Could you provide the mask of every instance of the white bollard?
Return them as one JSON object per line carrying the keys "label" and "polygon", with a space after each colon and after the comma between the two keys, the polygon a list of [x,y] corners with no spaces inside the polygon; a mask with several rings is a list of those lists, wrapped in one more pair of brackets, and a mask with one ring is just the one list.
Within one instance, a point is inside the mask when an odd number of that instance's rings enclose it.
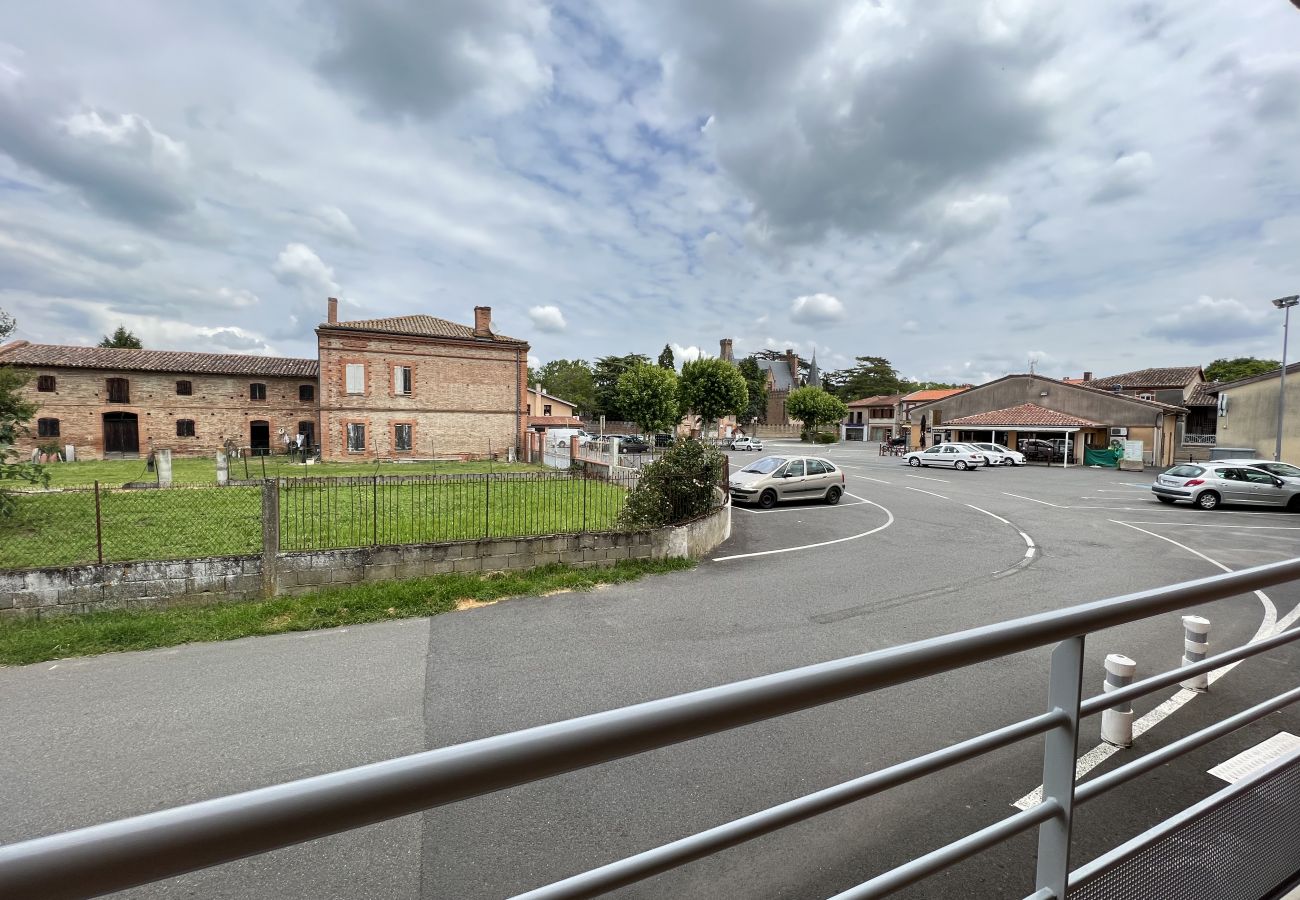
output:
{"label": "white bollard", "polygon": [[168,449],[156,449],[154,454],[157,478],[158,487],[170,487],[173,481],[171,451]]}
{"label": "white bollard", "polygon": [[[1184,653],[1182,661],[1183,667],[1202,661],[1208,656],[1210,621],[1200,616],[1191,615],[1182,617],[1184,628]],[[1181,687],[1200,692],[1209,691],[1208,673],[1201,673],[1179,683]]]}
{"label": "white bollard", "polygon": [[[1101,737],[1103,742],[1122,747],[1130,747],[1133,742],[1133,731],[1134,711],[1130,703],[1125,703],[1121,706],[1103,710],[1101,721]],[[1106,677],[1103,689],[1103,693],[1109,693],[1131,684],[1136,670],[1135,661],[1121,654],[1109,654],[1105,660]]]}
{"label": "white bollard", "polygon": [[216,477],[218,485],[226,485],[229,479],[228,468],[228,460],[225,451],[220,449],[216,451]]}

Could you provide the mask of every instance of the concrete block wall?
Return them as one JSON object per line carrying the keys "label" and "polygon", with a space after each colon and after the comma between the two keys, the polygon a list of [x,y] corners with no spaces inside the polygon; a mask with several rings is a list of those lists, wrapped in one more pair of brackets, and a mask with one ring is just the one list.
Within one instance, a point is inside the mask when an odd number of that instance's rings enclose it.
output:
{"label": "concrete block wall", "polygon": [[607,565],[621,560],[704,556],[730,536],[731,508],[727,506],[689,524],[650,531],[558,535],[527,538],[280,553],[273,557],[274,570],[267,579],[263,556],[242,556],[157,562],[122,563],[0,572],[0,619],[126,608],[139,608],[260,599],[271,584],[275,596],[310,593],[329,586],[406,579],[451,572],[487,572],[521,570],[554,563],[583,567]]}

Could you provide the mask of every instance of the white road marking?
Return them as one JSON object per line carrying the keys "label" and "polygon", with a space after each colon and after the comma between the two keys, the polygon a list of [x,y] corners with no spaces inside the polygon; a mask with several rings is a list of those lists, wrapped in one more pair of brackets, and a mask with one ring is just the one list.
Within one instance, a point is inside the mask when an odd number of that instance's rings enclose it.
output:
{"label": "white road marking", "polygon": [[1031,537],[1027,534],[1023,532],[1019,532],[1021,537],[1024,539],[1028,548],[1033,549],[1035,546],[1034,542]]}
{"label": "white road marking", "polygon": [[[765,514],[780,513],[801,512],[821,510],[834,510],[863,504],[869,502],[857,497],[857,502],[851,503],[843,503],[834,505],[810,506],[803,506],[791,507],[782,509],[780,508],[768,510],[753,510],[753,514]],[[845,496],[854,496],[846,492],[845,492]]]}
{"label": "white road marking", "polygon": [[1295,530],[1300,531],[1300,526],[1256,526],[1222,525],[1195,523],[1163,522],[1157,521],[1142,521],[1138,520],[1127,524],[1150,524],[1171,527],[1221,528],[1243,530]]}
{"label": "white road marking", "polygon": [[882,505],[866,499],[865,502],[877,507],[886,513],[888,519],[884,524],[868,531],[858,534],[846,537],[799,546],[713,558],[713,562],[727,561],[793,552],[822,547],[859,539],[869,536],[890,527],[895,521],[892,512]]}
{"label": "white road marking", "polygon": [[1028,501],[1037,503],[1051,507],[1061,509],[1065,509],[1069,508],[1045,501],[1008,492],[1001,492],[1005,495]]}
{"label": "white road marking", "polygon": [[996,519],[1008,525],[1013,525],[1009,520],[982,508],[969,504],[964,504],[968,507]]}
{"label": "white road marking", "polygon": [[866,476],[858,475],[854,473],[847,473],[853,475],[853,477],[882,484],[890,485],[892,482]]}
{"label": "white road marking", "polygon": [[951,499],[942,495],[926,490],[909,486],[903,486],[908,490],[922,493],[942,499],[946,500]]}
{"label": "white road marking", "polygon": [[[1171,697],[1133,723],[1134,740],[1199,695],[1197,691],[1181,689]],[[1278,622],[1276,607],[1268,596],[1261,591],[1255,591],[1264,607],[1265,615],[1257,632],[1247,643],[1253,643],[1281,631],[1285,626]],[[1075,774],[1076,781],[1122,748],[1102,742],[1077,760]],[[1121,525],[1168,542],[1208,562],[1225,572],[1234,571],[1204,554],[1174,540],[1128,523],[1117,520],[1107,520],[1114,524]],[[1012,804],[1023,811],[1042,801],[1042,785]],[[1243,661],[1239,660],[1207,674],[1207,681],[1211,685]],[[1292,620],[1300,611],[1299,605],[1287,618]]]}
{"label": "white road marking", "polygon": [[904,473],[905,477],[908,477],[945,483],[950,483],[950,480],[912,474]]}

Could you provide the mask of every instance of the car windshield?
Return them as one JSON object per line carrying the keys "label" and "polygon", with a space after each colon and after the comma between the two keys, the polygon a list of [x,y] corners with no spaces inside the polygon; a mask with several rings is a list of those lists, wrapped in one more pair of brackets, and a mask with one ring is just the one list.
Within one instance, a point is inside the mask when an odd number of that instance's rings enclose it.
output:
{"label": "car windshield", "polygon": [[773,456],[760,459],[741,470],[741,472],[763,474],[769,474],[773,472],[787,461],[785,458]]}
{"label": "car windshield", "polygon": [[1256,468],[1259,468],[1272,474],[1283,477],[1290,477],[1300,478],[1300,468],[1285,463],[1275,462],[1260,462],[1251,464]]}

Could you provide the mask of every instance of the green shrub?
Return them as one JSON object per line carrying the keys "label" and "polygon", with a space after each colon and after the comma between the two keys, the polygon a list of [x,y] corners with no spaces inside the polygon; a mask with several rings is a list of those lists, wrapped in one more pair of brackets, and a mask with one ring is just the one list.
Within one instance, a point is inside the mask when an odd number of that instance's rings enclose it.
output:
{"label": "green shrub", "polygon": [[619,520],[621,526],[632,529],[651,528],[688,521],[707,513],[714,506],[714,497],[727,459],[721,452],[696,440],[677,441],[659,459],[641,469],[638,486],[629,494]]}
{"label": "green shrub", "polygon": [[838,435],[830,432],[818,432],[813,437],[813,443],[826,444],[836,443],[838,440]]}

